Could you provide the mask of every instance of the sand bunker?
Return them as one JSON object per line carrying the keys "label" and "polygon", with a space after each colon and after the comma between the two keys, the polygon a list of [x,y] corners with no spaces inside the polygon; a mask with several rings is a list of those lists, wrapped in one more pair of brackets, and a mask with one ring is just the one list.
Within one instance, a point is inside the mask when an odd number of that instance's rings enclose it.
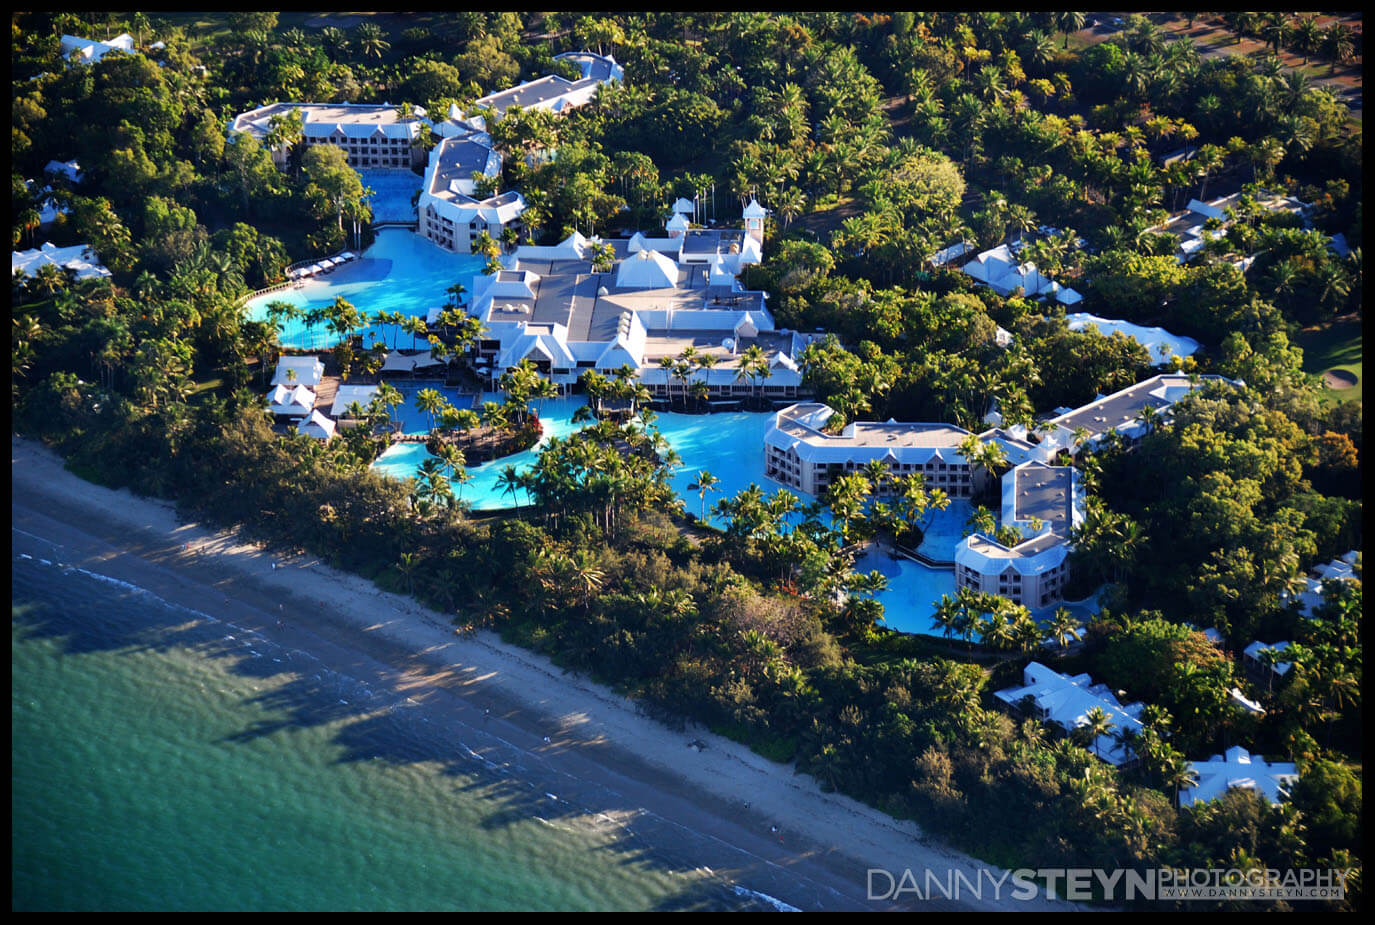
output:
{"label": "sand bunker", "polygon": [[1352,388],[1358,383],[1355,375],[1349,371],[1338,369],[1329,369],[1322,374],[1324,381],[1328,388],[1338,390]]}

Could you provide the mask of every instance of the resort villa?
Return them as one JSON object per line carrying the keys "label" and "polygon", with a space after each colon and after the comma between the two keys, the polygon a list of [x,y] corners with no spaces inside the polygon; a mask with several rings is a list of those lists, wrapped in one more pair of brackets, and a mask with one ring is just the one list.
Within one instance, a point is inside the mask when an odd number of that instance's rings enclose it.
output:
{"label": "resort villa", "polygon": [[556,60],[571,62],[579,68],[581,75],[579,79],[571,81],[559,75],[548,75],[480,98],[474,102],[475,108],[490,111],[497,120],[511,107],[518,106],[527,109],[541,109],[557,114],[585,105],[592,101],[599,86],[624,79],[623,68],[611,57],[583,51],[563,53],[555,56]]}
{"label": "resort villa", "polygon": [[1190,766],[1197,776],[1196,785],[1180,789],[1179,802],[1182,807],[1220,798],[1230,789],[1247,789],[1261,795],[1272,805],[1278,805],[1299,776],[1296,765],[1291,762],[1268,762],[1250,754],[1248,750],[1240,746],[1232,746],[1222,755],[1214,755],[1207,761],[1190,762]]}
{"label": "resort villa", "polygon": [[1009,707],[1023,709],[1040,720],[1054,724],[1067,734],[1079,727],[1088,725],[1090,713],[1097,707],[1105,714],[1111,724],[1111,729],[1095,738],[1089,747],[1100,759],[1118,768],[1134,760],[1136,756],[1116,737],[1124,730],[1140,732],[1142,728],[1140,717],[1145,705],[1139,702],[1123,706],[1112,691],[1102,684],[1095,685],[1088,674],[1067,676],[1033,660],[1024,668],[1024,685],[994,692],[994,696]]}
{"label": "resort villa", "polygon": [[60,37],[61,54],[68,64],[80,63],[91,64],[99,61],[107,54],[113,51],[136,54],[134,36],[124,33],[110,40],[102,42],[65,34]]}
{"label": "resort villa", "polygon": [[[1061,304],[1072,305],[1081,301],[1082,297],[1076,290],[1063,287],[1042,274],[1033,263],[1021,261],[1016,252],[1021,248],[1016,244],[1004,244],[978,254],[961,268],[963,273],[990,287],[1001,296],[1007,296],[1019,289],[1028,298],[1052,298]],[[937,253],[932,259],[942,265],[966,254],[968,247],[962,243]]]}
{"label": "resort villa", "polygon": [[1310,576],[1305,577],[1305,589],[1293,596],[1287,591],[1280,593],[1280,600],[1285,603],[1292,598],[1296,600],[1300,613],[1306,617],[1311,617],[1315,609],[1322,605],[1324,581],[1356,581],[1355,567],[1359,557],[1358,550],[1350,550],[1339,558],[1315,567]]}
{"label": "resort villa", "polygon": [[324,364],[317,356],[284,356],[279,358],[272,381],[273,385],[285,385],[289,386],[302,385],[312,389],[320,386],[324,373]]}
{"label": "resort villa", "polygon": [[64,162],[55,160],[49,161],[44,168],[44,172],[54,178],[63,178],[69,183],[74,185],[82,183],[84,175],[78,162],[74,159]]}
{"label": "resort villa", "polygon": [[267,395],[268,409],[274,416],[297,418],[309,416],[315,407],[316,395],[312,390],[304,385],[290,386],[283,384],[274,387]]}
{"label": "resort villa", "polygon": [[1106,319],[1087,313],[1067,313],[1066,320],[1070,331],[1081,332],[1091,327],[1107,338],[1119,332],[1135,340],[1146,348],[1152,363],[1157,366],[1169,364],[1175,355],[1183,358],[1191,356],[1200,348],[1199,343],[1192,338],[1174,335],[1160,327],[1147,327],[1116,319]]}
{"label": "resort villa", "polygon": [[[1180,243],[1175,256],[1181,264],[1193,259],[1203,248],[1207,241],[1222,238],[1231,219],[1227,212],[1238,205],[1243,194],[1236,193],[1207,202],[1191,199],[1183,211],[1172,216],[1166,223],[1150,228],[1150,232],[1173,234],[1179,238]],[[1263,193],[1255,202],[1262,211],[1283,211],[1306,217],[1309,205],[1295,198]]]}
{"label": "resort villa", "polygon": [[111,272],[103,266],[89,246],[82,245],[60,248],[49,242],[45,242],[40,248],[12,252],[12,275],[22,273],[32,278],[44,264],[51,264],[62,270],[71,272],[77,280],[112,276]]}
{"label": "resort villa", "polygon": [[[423,164],[427,152],[416,144],[426,123],[424,109],[415,108],[413,117],[403,119],[399,109],[388,104],[318,103],[277,103],[269,104],[236,116],[231,125],[231,132],[244,132],[265,144],[272,127],[272,117],[296,113],[301,117],[303,136],[300,143],[306,145],[335,145],[346,154],[349,165],[357,169],[383,168],[406,169]],[[275,164],[281,167],[285,165],[291,147],[284,144],[273,147],[271,153]]]}

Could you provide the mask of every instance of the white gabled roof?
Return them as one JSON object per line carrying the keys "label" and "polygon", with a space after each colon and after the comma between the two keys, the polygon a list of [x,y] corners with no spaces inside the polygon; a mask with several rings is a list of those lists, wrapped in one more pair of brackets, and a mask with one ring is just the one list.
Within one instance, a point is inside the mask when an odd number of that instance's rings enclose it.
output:
{"label": "white gabled roof", "polygon": [[1102,709],[1108,716],[1114,727],[1111,734],[1099,736],[1089,748],[1103,760],[1117,767],[1134,757],[1116,737],[1116,733],[1128,729],[1139,732],[1142,728],[1139,716],[1145,706],[1139,702],[1123,706],[1104,684],[1094,685],[1087,673],[1069,677],[1033,660],[1024,668],[1024,685],[995,692],[994,697],[1011,706],[1018,706],[1025,697],[1031,697],[1046,719],[1059,725],[1067,731],[1086,724],[1088,714],[1095,707]]}
{"label": "white gabled roof", "polygon": [[309,417],[303,419],[297,427],[297,433],[320,439],[328,440],[334,436],[336,428],[335,422],[325,415],[318,411],[312,411]]}
{"label": "white gabled roof", "polygon": [[[299,384],[313,387],[321,382],[324,371],[324,363],[317,356],[286,356],[279,358],[272,384]],[[295,375],[293,380],[288,380],[287,371],[294,371]]]}
{"label": "white gabled roof", "polygon": [[1186,207],[1186,211],[1195,213],[1206,218],[1225,219],[1225,212],[1221,209],[1215,206],[1204,203],[1196,199],[1191,199]]}
{"label": "white gabled roof", "polygon": [[[1287,651],[1290,645],[1289,641],[1281,641],[1270,645],[1259,641],[1253,641],[1243,651],[1244,656],[1259,662],[1262,652],[1269,650],[1280,652]],[[1271,669],[1276,675],[1284,675],[1293,667],[1291,662],[1275,662]]]}
{"label": "white gabled roof", "polygon": [[361,408],[366,409],[379,389],[378,385],[339,385],[329,414],[336,418],[344,416],[350,404],[357,402]]}
{"label": "white gabled roof", "polygon": [[112,276],[111,272],[102,265],[87,245],[77,245],[60,249],[50,242],[46,242],[39,248],[23,251],[12,251],[12,274],[22,271],[30,277],[35,276],[39,268],[47,262],[62,269],[71,270],[78,279]]}
{"label": "white gabled roof", "polygon": [[695,210],[695,206],[694,201],[679,197],[674,203],[672,207],[672,212],[676,214],[692,214]]}
{"label": "white gabled roof", "polygon": [[1207,761],[1191,762],[1191,766],[1198,778],[1195,787],[1180,789],[1180,806],[1192,805],[1222,797],[1230,788],[1249,789],[1260,794],[1273,805],[1278,805],[1290,787],[1298,778],[1297,765],[1289,762],[1270,763],[1250,754],[1248,750],[1240,746],[1232,746],[1222,755],[1214,755]]}
{"label": "white gabled roof", "polygon": [[768,211],[758,203],[757,199],[752,198],[750,202],[744,209],[742,214],[744,218],[763,218],[768,215]]}
{"label": "white gabled roof", "polygon": [[653,289],[672,288],[676,286],[679,276],[677,263],[655,250],[641,250],[633,257],[628,257],[620,262],[615,283],[617,287],[629,289]]}
{"label": "white gabled roof", "polygon": [[671,218],[666,221],[665,228],[670,231],[686,231],[690,229],[691,225],[690,221],[682,212],[675,212]]}
{"label": "white gabled roof", "polygon": [[291,416],[307,416],[313,409],[316,397],[310,389],[303,385],[292,387],[285,385],[278,385],[268,393],[269,410],[272,414]]}

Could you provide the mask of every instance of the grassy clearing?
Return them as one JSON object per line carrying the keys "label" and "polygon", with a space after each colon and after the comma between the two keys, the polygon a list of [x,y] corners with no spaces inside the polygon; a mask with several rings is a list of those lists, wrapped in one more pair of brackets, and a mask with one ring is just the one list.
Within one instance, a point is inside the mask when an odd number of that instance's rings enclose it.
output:
{"label": "grassy clearing", "polygon": [[1345,372],[1355,377],[1356,384],[1350,388],[1324,392],[1330,399],[1340,401],[1363,400],[1363,341],[1361,319],[1355,315],[1344,317],[1322,326],[1306,329],[1296,337],[1295,343],[1304,350],[1304,371],[1319,375],[1330,370]]}

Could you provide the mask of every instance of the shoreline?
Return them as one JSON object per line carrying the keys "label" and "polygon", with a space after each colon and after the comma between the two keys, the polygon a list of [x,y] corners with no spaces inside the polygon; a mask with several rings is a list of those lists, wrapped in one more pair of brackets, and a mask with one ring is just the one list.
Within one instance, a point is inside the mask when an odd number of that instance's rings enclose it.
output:
{"label": "shoreline", "polygon": [[[816,781],[700,728],[677,732],[639,714],[634,702],[485,631],[460,638],[443,615],[306,556],[281,557],[226,532],[180,521],[172,505],[87,483],[65,470],[59,457],[34,441],[12,437],[12,528],[17,546],[22,535],[60,546],[68,563],[132,584],[175,604],[253,629],[279,644],[308,653],[335,670],[414,701],[505,746],[479,750],[479,755],[502,763],[514,749],[570,780],[569,800],[586,811],[649,820],[657,830],[651,841],[674,840],[703,855],[692,860],[730,882],[804,909],[942,910],[1076,908],[1071,903],[969,897],[897,903],[866,898],[867,869],[964,874],[972,884],[1004,872],[939,845],[910,822],[895,819],[838,793],[823,793]],[[695,739],[708,744],[702,751],[689,747]]]}

